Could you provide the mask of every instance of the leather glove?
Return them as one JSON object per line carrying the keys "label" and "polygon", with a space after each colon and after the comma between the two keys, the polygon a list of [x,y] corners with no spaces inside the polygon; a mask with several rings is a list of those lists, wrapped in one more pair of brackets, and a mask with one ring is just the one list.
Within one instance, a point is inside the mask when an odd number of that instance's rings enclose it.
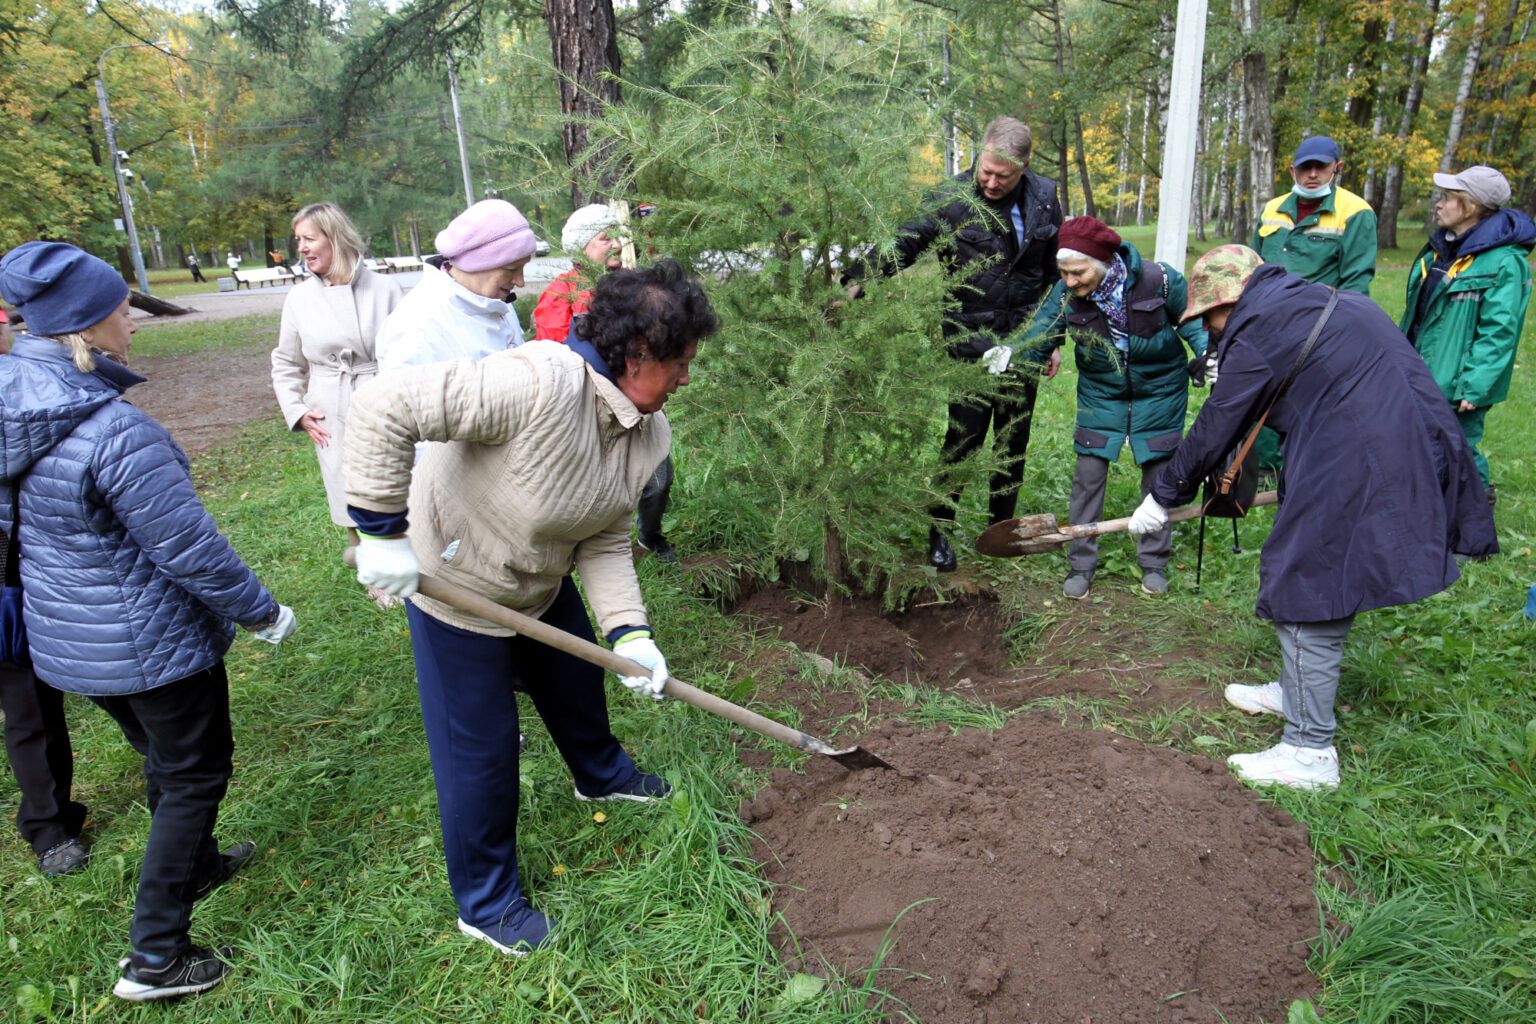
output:
{"label": "leather glove", "polygon": [[1216,351],[1213,347],[1204,353],[1193,358],[1187,365],[1187,372],[1193,384],[1198,387],[1203,387],[1209,385],[1214,386],[1218,375]]}
{"label": "leather glove", "polygon": [[258,639],[276,645],[280,644],[294,633],[297,624],[295,614],[289,606],[279,605],[279,610],[277,618],[272,624],[255,632],[254,636]]}
{"label": "leather glove", "polygon": [[982,354],[980,360],[986,367],[990,375],[999,375],[1006,371],[1013,356],[1013,351],[1009,346],[998,345],[992,347]]}
{"label": "leather glove", "polygon": [[403,598],[411,596],[418,590],[419,564],[408,536],[382,538],[359,534],[359,542],[356,549],[357,581],[366,586],[371,586],[384,593]]}
{"label": "leather glove", "polygon": [[1154,532],[1161,529],[1169,523],[1167,511],[1149,493],[1132,516],[1127,529],[1131,534],[1140,535]]}
{"label": "leather glove", "polygon": [[615,653],[638,663],[651,671],[651,676],[621,676],[620,680],[624,685],[637,693],[659,700],[665,699],[663,690],[668,677],[666,660],[647,632],[634,632],[623,637],[612,647]]}

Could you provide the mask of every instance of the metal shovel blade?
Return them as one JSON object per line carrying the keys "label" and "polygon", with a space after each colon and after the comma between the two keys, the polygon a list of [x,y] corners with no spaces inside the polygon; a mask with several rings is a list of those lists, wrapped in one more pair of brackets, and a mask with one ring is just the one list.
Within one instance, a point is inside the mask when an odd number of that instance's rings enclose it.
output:
{"label": "metal shovel blade", "polygon": [[[1056,517],[1050,513],[1037,513],[997,523],[985,530],[976,540],[975,547],[978,553],[992,557],[1008,557],[1051,550],[1068,542],[1071,538],[1060,534]],[[1052,538],[1045,547],[1035,547],[1030,543],[1037,538]]]}

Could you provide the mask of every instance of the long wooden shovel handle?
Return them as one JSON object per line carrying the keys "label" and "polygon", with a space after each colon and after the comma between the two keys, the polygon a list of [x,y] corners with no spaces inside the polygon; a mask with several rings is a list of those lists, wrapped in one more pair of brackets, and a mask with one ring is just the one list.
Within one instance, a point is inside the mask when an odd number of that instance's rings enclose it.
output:
{"label": "long wooden shovel handle", "polygon": [[[1124,531],[1129,527],[1132,516],[1093,523],[1066,526],[1058,529],[1059,535],[1073,539]],[[1197,503],[1173,510],[1169,514],[1169,523],[1178,522],[1201,517],[1202,504]],[[1278,491],[1269,491],[1256,494],[1251,503],[1251,507],[1278,503]]]}
{"label": "long wooden shovel handle", "polygon": [[[470,614],[505,627],[621,676],[650,676],[650,670],[605,648],[491,600],[470,590],[424,575],[419,578],[418,589],[421,594]],[[663,693],[775,740],[815,754],[835,755],[839,752],[826,742],[735,704],[669,675]],[[348,547],[344,553],[344,562],[355,567],[355,549]]]}

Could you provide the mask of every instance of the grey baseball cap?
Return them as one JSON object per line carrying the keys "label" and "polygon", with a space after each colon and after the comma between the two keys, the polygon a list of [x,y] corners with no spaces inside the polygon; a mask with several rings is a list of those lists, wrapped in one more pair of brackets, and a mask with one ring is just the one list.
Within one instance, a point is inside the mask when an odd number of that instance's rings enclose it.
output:
{"label": "grey baseball cap", "polygon": [[1494,168],[1483,165],[1475,165],[1455,174],[1434,173],[1433,177],[1434,183],[1438,188],[1465,192],[1482,206],[1495,210],[1505,206],[1511,199],[1511,188],[1505,176]]}

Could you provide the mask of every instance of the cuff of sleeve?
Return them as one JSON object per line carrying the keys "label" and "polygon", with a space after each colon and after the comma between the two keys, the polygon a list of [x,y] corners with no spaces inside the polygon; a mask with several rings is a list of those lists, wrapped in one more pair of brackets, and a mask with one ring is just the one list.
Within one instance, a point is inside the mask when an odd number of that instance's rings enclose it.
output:
{"label": "cuff of sleeve", "polygon": [[349,515],[357,526],[359,532],[371,537],[383,537],[400,535],[408,532],[408,520],[406,511],[388,513],[369,510],[349,505],[347,510]]}
{"label": "cuff of sleeve", "polygon": [[607,639],[611,647],[627,636],[639,634],[643,638],[652,638],[653,634],[648,626],[627,625],[618,627],[608,633]]}

